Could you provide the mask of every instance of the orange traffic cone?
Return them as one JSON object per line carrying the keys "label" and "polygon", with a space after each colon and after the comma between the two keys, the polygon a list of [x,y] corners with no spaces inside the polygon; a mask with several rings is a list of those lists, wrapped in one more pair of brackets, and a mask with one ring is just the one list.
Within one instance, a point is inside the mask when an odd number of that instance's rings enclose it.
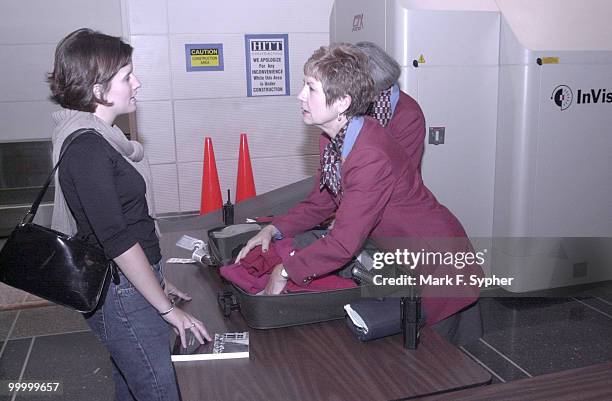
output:
{"label": "orange traffic cone", "polygon": [[235,204],[243,200],[256,196],[254,181],[248,145],[246,133],[241,133],[240,139],[239,158],[237,178]]}
{"label": "orange traffic cone", "polygon": [[202,182],[200,215],[202,215],[222,208],[222,201],[219,181],[212,142],[211,137],[206,137],[205,140],[204,161]]}

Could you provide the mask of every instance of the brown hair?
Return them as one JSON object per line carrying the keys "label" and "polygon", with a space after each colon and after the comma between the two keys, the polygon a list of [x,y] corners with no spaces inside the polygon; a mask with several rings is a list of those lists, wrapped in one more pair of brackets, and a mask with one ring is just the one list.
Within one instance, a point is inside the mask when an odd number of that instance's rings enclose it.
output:
{"label": "brown hair", "polygon": [[[98,104],[113,106],[104,99],[111,80],[118,70],[130,63],[133,48],[118,37],[109,36],[86,28],[82,28],[71,33],[59,42],[56,48],[53,72],[49,73],[47,79],[52,93],[49,99],[65,108],[89,112],[94,112]],[[94,95],[93,88],[96,84],[102,85],[102,95],[100,99]]]}
{"label": "brown hair", "polygon": [[367,56],[354,45],[347,43],[335,43],[328,46],[323,46],[316,50],[304,65],[304,74],[321,81],[328,107],[335,101],[346,95],[350,96],[352,100],[351,105],[344,113],[348,119],[353,116],[365,114],[370,103],[375,98],[374,84],[369,71]]}

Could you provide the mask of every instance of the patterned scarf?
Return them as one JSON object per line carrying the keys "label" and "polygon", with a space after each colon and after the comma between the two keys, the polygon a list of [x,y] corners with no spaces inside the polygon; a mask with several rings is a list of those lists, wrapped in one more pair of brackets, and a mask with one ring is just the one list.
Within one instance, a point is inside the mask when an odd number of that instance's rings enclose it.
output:
{"label": "patterned scarf", "polygon": [[378,120],[382,127],[386,127],[391,119],[392,117],[391,100],[390,100],[393,87],[392,85],[390,88],[381,92],[371,104],[368,110],[368,114]]}
{"label": "patterned scarf", "polygon": [[321,164],[320,189],[327,187],[334,196],[338,196],[342,191],[341,174],[340,172],[342,149],[344,142],[346,132],[349,124],[347,123],[340,130],[339,132],[324,149],[320,162]]}

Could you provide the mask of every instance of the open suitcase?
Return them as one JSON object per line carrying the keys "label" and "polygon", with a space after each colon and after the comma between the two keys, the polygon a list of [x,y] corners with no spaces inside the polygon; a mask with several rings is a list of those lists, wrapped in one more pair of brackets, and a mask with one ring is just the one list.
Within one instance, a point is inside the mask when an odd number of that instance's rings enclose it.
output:
{"label": "open suitcase", "polygon": [[[225,282],[224,289],[218,293],[218,303],[225,316],[229,316],[234,310],[239,310],[250,327],[258,329],[268,329],[313,323],[345,318],[344,305],[357,300],[364,296],[384,296],[385,288],[367,284],[345,289],[316,292],[293,293],[271,296],[249,294],[239,287],[229,282]],[[233,263],[242,246],[252,237],[257,234],[258,230],[245,232],[224,238],[217,238],[215,234],[226,227],[222,226],[208,230],[208,244],[211,266],[218,267]],[[325,232],[317,229],[310,231],[299,237],[300,244],[296,244],[298,237],[294,240],[294,246],[300,248],[317,239]],[[342,275],[347,278],[352,271],[366,271],[358,260],[353,260],[341,269]],[[368,241],[364,248],[366,253],[375,251],[373,243]]]}

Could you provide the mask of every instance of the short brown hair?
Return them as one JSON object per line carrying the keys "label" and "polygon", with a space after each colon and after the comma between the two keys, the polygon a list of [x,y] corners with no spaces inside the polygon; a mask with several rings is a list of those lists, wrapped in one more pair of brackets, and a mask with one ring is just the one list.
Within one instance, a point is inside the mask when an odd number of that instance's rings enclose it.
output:
{"label": "short brown hair", "polygon": [[348,117],[365,114],[370,103],[375,98],[374,84],[369,71],[367,56],[354,45],[347,43],[335,43],[328,46],[323,46],[316,50],[304,65],[304,74],[321,81],[326,100],[328,106],[338,99],[346,95],[350,96],[352,100],[351,104],[344,114]]}
{"label": "short brown hair", "polygon": [[[133,48],[118,37],[109,36],[86,28],[82,28],[71,33],[58,43],[55,53],[54,69],[47,78],[52,93],[49,99],[65,108],[89,112],[94,112],[98,104],[112,106],[104,98],[109,88],[109,83],[118,70],[130,63]],[[102,86],[102,98],[96,97],[93,92],[93,87],[96,83]]]}

